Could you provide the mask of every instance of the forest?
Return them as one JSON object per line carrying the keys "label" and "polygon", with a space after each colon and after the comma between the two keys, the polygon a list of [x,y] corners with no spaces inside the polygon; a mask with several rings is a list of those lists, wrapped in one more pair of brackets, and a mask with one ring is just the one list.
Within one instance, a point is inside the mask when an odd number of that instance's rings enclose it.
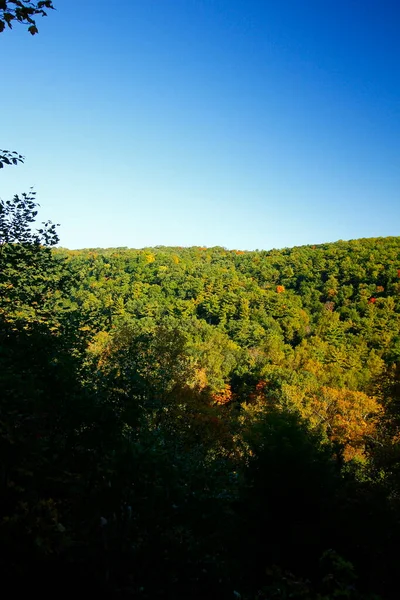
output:
{"label": "forest", "polygon": [[35,230],[38,207],[33,192],[0,203],[0,331],[1,441],[0,560],[3,581],[16,590],[50,593],[59,588],[126,598],[242,598],[246,600],[360,598],[397,598],[398,541],[400,530],[400,237],[374,238],[264,251],[227,250],[221,247],[157,247],[138,250],[125,248],[70,250],[58,247],[57,227],[49,221]]}
{"label": "forest", "polygon": [[[0,201],[0,571],[4,593],[52,597],[63,593],[122,599],[319,600],[397,600],[400,527],[400,237],[378,237],[288,248],[250,251],[214,247],[90,248],[75,251],[61,247],[56,224],[41,221],[34,191]],[[0,34],[21,23],[33,37],[38,33],[35,19],[54,9],[52,1],[0,0]],[[0,168],[14,168],[25,159],[16,151],[0,150]]]}

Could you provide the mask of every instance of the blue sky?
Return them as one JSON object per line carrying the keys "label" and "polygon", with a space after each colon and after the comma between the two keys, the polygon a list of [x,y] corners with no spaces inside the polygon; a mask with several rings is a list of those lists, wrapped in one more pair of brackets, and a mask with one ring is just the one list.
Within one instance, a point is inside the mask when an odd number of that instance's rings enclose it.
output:
{"label": "blue sky", "polygon": [[244,249],[281,247],[363,237],[399,235],[400,215],[400,4],[395,0],[119,0],[54,0],[57,11],[38,21],[40,34],[32,38],[21,26],[0,35],[2,74],[0,148],[15,149],[26,156],[26,164],[0,172],[0,197],[6,199],[33,186],[41,206],[41,216],[60,223],[61,246],[73,248],[90,247],[173,245],[215,245]]}

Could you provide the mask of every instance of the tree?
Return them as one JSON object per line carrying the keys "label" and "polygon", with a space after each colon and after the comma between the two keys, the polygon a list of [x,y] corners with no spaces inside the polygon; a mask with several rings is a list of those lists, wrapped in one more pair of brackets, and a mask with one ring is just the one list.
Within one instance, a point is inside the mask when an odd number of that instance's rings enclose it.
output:
{"label": "tree", "polygon": [[20,196],[15,195],[13,199],[6,201],[0,200],[0,315],[4,316],[7,321],[13,320],[16,315],[31,320],[35,320],[39,313],[45,311],[47,301],[53,294],[54,289],[58,286],[61,275],[58,271],[60,261],[54,258],[50,250],[59,240],[56,229],[57,225],[49,221],[42,223],[42,227],[36,230],[32,230],[32,225],[36,219],[38,205],[35,201],[35,191]]}
{"label": "tree", "polygon": [[37,34],[38,30],[35,19],[36,16],[47,16],[46,8],[54,10],[52,0],[40,0],[36,2],[33,2],[25,0],[0,0],[0,33],[5,30],[6,26],[12,30],[13,22],[17,22],[28,26],[28,30],[31,35]]}
{"label": "tree", "polygon": [[35,192],[31,191],[28,193],[23,193],[21,196],[15,195],[13,200],[6,201],[0,200],[0,254],[7,244],[28,244],[37,246],[41,245],[50,246],[56,245],[59,240],[56,230],[57,226],[50,221],[42,223],[43,227],[34,232],[31,229],[30,225],[34,222],[37,215],[37,207],[39,206],[35,201]]}
{"label": "tree", "polygon": [[332,542],[332,517],[327,520],[326,515],[334,515],[336,492],[340,480],[336,465],[332,459],[329,445],[324,444],[319,433],[311,430],[298,414],[280,410],[271,409],[259,413],[249,426],[245,421],[244,438],[250,449],[249,467],[244,471],[245,483],[240,509],[243,522],[243,540],[248,539],[239,550],[242,556],[241,563],[250,576],[257,580],[268,566],[275,564],[291,569],[308,569]]}

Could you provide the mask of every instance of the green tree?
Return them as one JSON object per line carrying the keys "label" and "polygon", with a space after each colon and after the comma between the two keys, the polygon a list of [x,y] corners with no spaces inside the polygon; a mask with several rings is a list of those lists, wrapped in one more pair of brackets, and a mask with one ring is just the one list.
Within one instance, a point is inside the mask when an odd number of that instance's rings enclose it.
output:
{"label": "green tree", "polygon": [[52,255],[50,247],[58,243],[57,226],[50,221],[45,222],[36,230],[31,229],[36,219],[38,205],[35,201],[35,193],[31,192],[20,196],[16,195],[12,200],[6,201],[0,200],[0,313],[8,320],[13,319],[17,316],[27,318],[30,314],[30,320],[40,311],[46,309],[46,302],[59,284],[61,273],[59,272],[60,260]]}
{"label": "green tree", "polygon": [[34,199],[36,194],[33,190],[28,193],[23,193],[21,196],[15,195],[13,199],[8,201],[4,201],[0,199],[0,251],[4,252],[8,246],[14,244],[29,245],[37,247],[44,246],[53,246],[57,244],[59,240],[56,230],[57,225],[53,224],[51,221],[43,222],[41,228],[33,232],[30,225],[35,222],[38,213],[37,209],[39,206]]}

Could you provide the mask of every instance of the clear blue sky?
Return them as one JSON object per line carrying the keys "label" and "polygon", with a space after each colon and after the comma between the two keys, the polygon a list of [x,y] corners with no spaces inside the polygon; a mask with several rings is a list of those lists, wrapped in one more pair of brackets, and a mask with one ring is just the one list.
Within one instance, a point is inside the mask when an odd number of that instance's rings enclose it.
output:
{"label": "clear blue sky", "polygon": [[72,248],[103,246],[199,245],[246,249],[280,247],[362,237],[400,235],[400,2],[390,0],[53,0],[58,10],[38,22],[40,34],[32,38],[21,26],[0,35],[2,64],[0,148],[16,149],[27,157],[25,165],[0,171],[0,196],[5,199],[34,185],[41,207],[41,216],[60,223],[61,245]]}

